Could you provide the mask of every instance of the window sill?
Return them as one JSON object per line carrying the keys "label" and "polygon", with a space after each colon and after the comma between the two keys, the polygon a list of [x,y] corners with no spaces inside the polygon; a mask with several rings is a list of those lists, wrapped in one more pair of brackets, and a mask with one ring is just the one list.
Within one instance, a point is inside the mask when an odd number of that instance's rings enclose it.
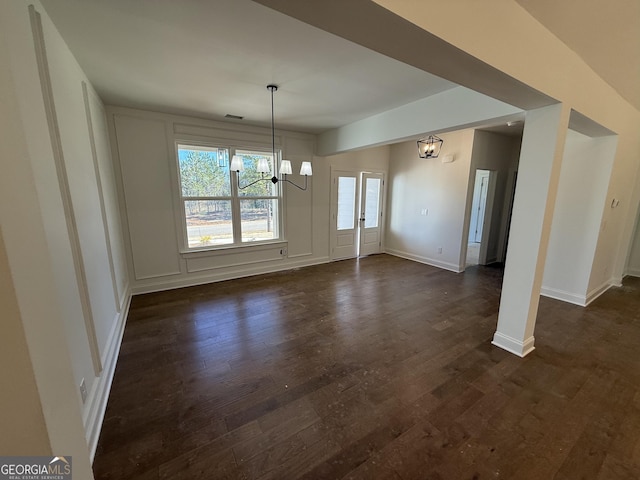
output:
{"label": "window sill", "polygon": [[183,258],[198,258],[216,256],[223,256],[231,253],[236,254],[246,252],[253,252],[267,250],[272,250],[277,248],[284,249],[286,255],[286,250],[288,246],[288,242],[284,240],[275,240],[277,241],[260,242],[244,245],[235,245],[211,247],[203,248],[195,250],[181,251],[180,253]]}

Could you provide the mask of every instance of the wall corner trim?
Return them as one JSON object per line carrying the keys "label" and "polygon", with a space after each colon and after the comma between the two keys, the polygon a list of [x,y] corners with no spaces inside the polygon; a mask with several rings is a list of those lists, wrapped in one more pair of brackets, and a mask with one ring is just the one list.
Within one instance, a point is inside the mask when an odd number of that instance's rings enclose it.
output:
{"label": "wall corner trim", "polygon": [[585,306],[590,304],[612,287],[615,286],[622,286],[622,282],[621,279],[610,279],[594,289],[593,289],[587,294]]}

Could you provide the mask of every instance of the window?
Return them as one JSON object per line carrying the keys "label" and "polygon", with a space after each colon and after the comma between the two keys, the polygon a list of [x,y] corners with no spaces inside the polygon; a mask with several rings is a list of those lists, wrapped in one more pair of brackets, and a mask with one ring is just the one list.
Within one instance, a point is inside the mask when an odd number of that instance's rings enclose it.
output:
{"label": "window", "polygon": [[[274,168],[274,159],[271,153],[245,149],[239,150],[228,147],[212,147],[185,145],[179,144],[178,149],[178,159],[181,199],[183,206],[186,243],[187,249],[201,249],[239,245],[280,239],[280,226],[279,207],[280,203],[279,186],[267,180],[273,176]],[[233,155],[241,156],[244,164],[244,171],[239,174],[239,186],[236,172],[231,172],[229,159]],[[262,175],[256,171],[260,160],[269,164],[270,173]]]}
{"label": "window", "polygon": [[272,240],[278,238],[278,206],[279,200],[278,185],[270,181],[256,181],[262,178],[261,174],[257,172],[258,164],[261,160],[266,161],[269,167],[269,173],[263,175],[266,179],[274,176],[274,169],[273,154],[266,153],[238,150],[234,154],[242,158],[244,165],[244,171],[240,173],[240,188],[238,192],[240,207],[241,236],[242,242]]}
{"label": "window", "polygon": [[356,177],[338,177],[338,200],[337,223],[337,230],[349,230],[355,228],[355,210],[356,188]]}

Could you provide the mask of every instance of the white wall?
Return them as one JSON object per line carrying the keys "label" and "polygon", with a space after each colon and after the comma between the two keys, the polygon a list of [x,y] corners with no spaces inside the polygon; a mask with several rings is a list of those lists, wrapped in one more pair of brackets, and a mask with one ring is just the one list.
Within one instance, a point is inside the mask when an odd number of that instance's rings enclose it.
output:
{"label": "white wall", "polygon": [[[600,231],[594,261],[600,276],[609,278],[610,283],[619,284],[627,260],[640,201],[640,133],[640,112],[626,101],[588,66],[580,57],[544,27],[516,2],[509,0],[494,2],[439,2],[432,0],[421,2],[408,2],[404,0],[374,0],[391,14],[399,15],[441,39],[491,66],[538,91],[555,99],[618,135],[618,141],[614,163],[606,197],[620,199],[619,208],[605,210],[603,219],[607,228]],[[472,69],[458,68],[465,59],[452,59],[444,66],[450,70],[443,78],[455,81],[475,90],[488,93],[494,86],[485,75],[472,75]],[[415,32],[411,32],[413,43],[409,43],[409,32],[387,30],[386,34],[394,36],[398,41],[385,43],[386,54],[394,58],[419,57],[411,48],[424,48],[422,44],[415,41]],[[516,89],[502,88],[500,94],[503,101],[516,104],[520,92]],[[377,44],[380,39],[374,35],[358,42],[363,45]],[[429,13],[436,7],[439,12],[439,22],[433,22]],[[517,38],[518,42],[499,40]],[[593,279],[594,285],[602,279]]]}
{"label": "white wall", "polygon": [[[465,220],[474,131],[470,129],[439,135],[444,140],[440,157],[433,159],[419,159],[415,141],[391,145],[389,168],[389,182],[387,208],[386,252],[457,272],[464,270],[464,260],[461,256],[465,227]],[[454,163],[442,163],[440,159],[446,155],[455,155]],[[428,209],[427,216],[421,214],[424,209]]]}
{"label": "white wall", "polygon": [[121,234],[119,209],[103,106],[99,98],[51,21],[43,14],[43,29],[51,89],[50,93],[55,110],[56,138],[59,145],[58,166],[62,195],[67,197],[68,235],[72,249],[74,271],[70,273],[68,258],[58,262],[60,271],[73,276],[68,282],[59,282],[59,288],[64,290],[65,306],[78,305],[73,297],[78,297],[83,308],[69,313],[65,318],[75,382],[79,386],[83,379],[89,395],[83,405],[83,417],[92,453],[96,444],[124,324],[126,306],[129,298],[127,269],[124,264],[124,244]]}
{"label": "white wall", "polygon": [[51,455],[51,448],[46,427],[40,398],[19,309],[1,230],[0,231],[0,305],[2,305],[2,334],[0,338],[0,364],[4,366],[0,371],[0,383],[3,387],[0,397],[0,429],[3,433],[0,437],[0,451],[4,455]]}
{"label": "white wall", "polygon": [[[9,150],[2,153],[3,167],[2,225],[8,259],[52,452],[64,451],[74,456],[74,473],[81,478],[92,478],[90,462],[97,440],[114,367],[129,296],[127,272],[123,267],[123,243],[119,233],[119,217],[107,137],[99,99],[42,7],[36,1],[30,16],[29,3],[18,1],[1,3],[3,42],[7,47],[2,63],[10,81],[3,83],[3,115],[10,115],[10,129],[3,123],[1,144]],[[87,402],[82,401],[79,386],[83,379],[88,392]]]}
{"label": "white wall", "polygon": [[[619,284],[627,260],[640,201],[640,111],[630,104],[599,76],[573,51],[513,0],[502,0],[494,2],[442,2],[438,0],[415,2],[404,0],[376,0],[356,5],[351,13],[366,18],[361,29],[345,22],[339,5],[287,2],[272,0],[255,0],[325,30],[481,93],[530,111],[558,103],[618,135],[618,144],[607,197],[620,199],[619,208],[605,211],[603,220],[608,227],[600,232],[594,260],[602,276],[608,275],[610,284]],[[320,143],[328,148],[349,148],[352,144],[362,148],[383,140],[384,135],[373,136],[371,132],[379,132],[374,122],[387,115],[372,117],[323,135]],[[433,10],[439,11],[438,22],[432,22]],[[430,123],[429,110],[424,110],[425,121]],[[360,127],[370,125],[370,132]],[[505,41],[517,37],[517,42]]]}
{"label": "white wall", "polygon": [[388,173],[391,148],[392,147],[387,145],[358,150],[326,157],[326,160],[333,169],[340,170],[364,171]]}
{"label": "white wall", "polygon": [[396,143],[430,132],[438,132],[443,133],[449,130],[459,130],[486,123],[488,119],[504,118],[505,123],[510,116],[520,114],[522,110],[463,87],[457,87],[423,99],[419,100],[335,129],[324,132],[318,136],[318,152],[323,155],[329,155],[356,149],[366,148],[377,145]]}
{"label": "white wall", "polygon": [[[491,209],[487,205],[488,213],[485,229],[489,229],[487,244],[486,262],[490,263],[505,260],[502,258],[508,218],[509,199],[511,192],[510,188],[513,178],[513,172],[517,171],[520,150],[521,136],[512,137],[484,131],[476,130],[474,137],[471,164],[467,215],[466,224],[471,214],[471,208],[475,170],[480,169],[495,171],[495,190],[494,201]],[[469,235],[465,234],[465,238]]]}
{"label": "white wall", "polygon": [[[78,281],[62,198],[66,193],[82,201],[83,196],[66,190],[58,183],[53,149],[46,120],[26,2],[17,0],[0,3],[0,93],[2,99],[0,113],[0,149],[3,174],[0,178],[0,216],[9,268],[40,399],[51,450],[72,453],[76,476],[92,479],[85,440],[82,436],[82,415],[88,411],[80,407],[76,381],[81,367],[92,360],[86,357],[87,345],[70,345],[67,335],[70,316],[81,333],[87,324],[80,295],[72,290]],[[439,3],[439,22],[430,22],[431,2],[425,2],[417,11],[415,2],[395,0],[377,1],[391,11],[417,21],[444,40],[512,77],[567,104],[618,134],[619,140],[613,171],[606,198],[620,198],[620,208],[605,210],[595,255],[598,275],[620,276],[629,249],[640,195],[638,179],[640,114],[598,77],[570,50],[513,2],[465,3],[463,10],[457,2]],[[312,235],[310,260],[321,260],[328,247],[328,189],[312,187]],[[122,273],[111,275],[112,290],[109,296],[92,289],[99,284],[101,289],[110,282],[89,272],[86,282],[90,300],[98,304],[119,289],[126,292],[126,280]],[[94,218],[108,218],[102,237],[84,224],[76,230],[86,246],[80,257],[84,259],[91,248],[85,241],[90,238],[111,238],[116,228],[109,228],[108,193],[103,193],[104,211],[92,211]],[[404,171],[422,171],[411,165],[408,145],[393,147],[391,168],[397,168],[403,181],[410,183],[418,195],[418,187]],[[64,140],[71,158],[93,160],[84,140],[72,141]],[[50,54],[69,67],[68,55],[56,48],[55,34],[51,28],[48,33]],[[407,224],[412,214],[400,197],[395,199],[402,223]],[[81,80],[83,76],[54,68],[58,93],[65,76]],[[327,178],[330,163],[314,158],[314,168]],[[462,73],[482,91],[486,76]],[[97,180],[96,173],[81,163],[88,185]],[[66,129],[65,137],[88,135],[85,125],[77,131]],[[307,237],[296,244],[299,253],[309,253],[309,242]],[[407,52],[400,42],[388,42],[389,47]],[[407,159],[394,166],[395,150]],[[55,108],[64,110],[67,106],[60,96]],[[38,2],[34,1],[37,10],[42,12],[46,29],[48,21]],[[121,255],[112,250],[112,261],[115,266]],[[518,44],[495,40],[518,37]],[[424,251],[418,237],[412,247]],[[108,181],[108,174],[102,174],[103,184]],[[96,207],[92,190],[89,200]],[[389,31],[393,35],[402,35],[401,31]],[[96,262],[105,262],[101,253]],[[101,374],[99,383],[109,376]],[[418,41],[415,48],[425,49]],[[70,108],[77,109],[72,98]]]}
{"label": "white wall", "polygon": [[630,253],[627,268],[626,274],[640,277],[640,213],[639,213]]}
{"label": "white wall", "polygon": [[[320,158],[313,158],[314,142],[311,135],[277,131],[276,142],[283,149],[283,156],[297,164],[303,161],[313,161],[314,173],[309,179],[310,186],[307,191],[300,191],[291,186],[284,185],[286,239],[276,244],[199,252],[186,252],[182,243],[181,204],[179,199],[175,143],[189,141],[250,147],[271,147],[270,129],[238,126],[227,123],[121,108],[109,107],[109,121],[113,139],[112,148],[118,163],[120,193],[125,209],[127,246],[134,282],[133,287],[135,292],[151,291],[228,279],[327,261],[322,224],[317,217],[321,215],[322,207],[312,208],[312,201],[323,188],[323,172]],[[285,255],[279,253],[284,246],[289,252]]]}
{"label": "white wall", "polygon": [[[615,148],[615,140],[608,137],[591,138],[569,129],[567,135],[561,170],[557,196],[544,272],[542,294],[548,296],[580,305],[586,305],[590,299],[589,283],[601,221],[605,207],[607,190]],[[608,286],[609,274],[600,283],[597,288],[604,288]]]}
{"label": "white wall", "polygon": [[[282,147],[283,157],[298,165],[303,161],[312,161],[314,169],[307,192],[284,184],[285,240],[271,245],[234,248],[204,252],[184,252],[181,243],[182,228],[175,153],[175,141],[192,141],[244,146],[270,147],[271,137],[268,129],[116,107],[108,107],[109,124],[112,131],[112,147],[118,166],[121,199],[125,209],[127,243],[135,292],[145,292],[227,279],[325,262],[329,261],[330,169],[336,166],[347,169],[387,171],[389,147],[354,152],[329,158],[314,156],[314,136],[294,132],[276,131],[276,144]],[[284,246],[289,251],[285,256],[279,252]]]}
{"label": "white wall", "polygon": [[103,224],[108,227],[104,232],[108,234],[105,239],[109,261],[114,299],[119,312],[123,309],[127,301],[129,290],[129,278],[122,229],[121,211],[118,199],[114,167],[111,155],[110,144],[108,133],[106,113],[103,103],[90,85],[86,85],[86,93],[85,98],[90,118],[90,133],[94,155],[94,165],[97,176],[97,183],[102,213]]}

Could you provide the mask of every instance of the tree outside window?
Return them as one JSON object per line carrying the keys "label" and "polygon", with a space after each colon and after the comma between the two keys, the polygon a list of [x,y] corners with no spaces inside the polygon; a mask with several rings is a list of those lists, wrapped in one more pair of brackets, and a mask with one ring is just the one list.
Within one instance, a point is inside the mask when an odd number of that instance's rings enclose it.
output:
{"label": "tree outside window", "polygon": [[[279,187],[268,180],[273,176],[274,165],[272,154],[249,150],[235,150],[225,147],[210,147],[186,145],[178,145],[178,157],[181,197],[183,204],[187,247],[193,249],[275,240],[280,238],[278,210],[279,202]],[[243,159],[245,170],[239,175],[240,189],[235,177],[236,173],[229,170],[229,160],[231,151]],[[271,173],[262,175],[256,171],[259,158],[266,158],[271,168]],[[241,188],[260,178],[266,179],[245,188]]]}

